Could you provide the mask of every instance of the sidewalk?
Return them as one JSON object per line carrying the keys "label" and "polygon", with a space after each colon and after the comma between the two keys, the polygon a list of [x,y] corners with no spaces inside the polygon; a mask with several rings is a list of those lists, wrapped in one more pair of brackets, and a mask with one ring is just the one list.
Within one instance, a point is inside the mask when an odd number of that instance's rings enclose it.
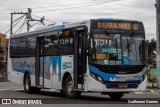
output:
{"label": "sidewalk", "polygon": [[148,88],[147,87],[146,92],[150,92],[153,93],[160,94],[160,89],[156,88]]}
{"label": "sidewalk", "polygon": [[151,83],[147,83],[147,87],[146,92],[157,93],[155,94],[160,94],[160,89],[157,88],[157,84],[156,87],[152,87],[152,84]]}
{"label": "sidewalk", "polygon": [[7,89],[23,89],[23,86],[20,85],[12,82],[7,81],[9,82],[0,82],[0,90]]}

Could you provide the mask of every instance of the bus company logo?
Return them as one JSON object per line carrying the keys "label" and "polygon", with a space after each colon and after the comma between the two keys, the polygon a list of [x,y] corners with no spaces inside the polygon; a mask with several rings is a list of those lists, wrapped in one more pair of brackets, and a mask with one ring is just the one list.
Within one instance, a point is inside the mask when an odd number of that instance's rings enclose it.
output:
{"label": "bus company logo", "polygon": [[72,62],[63,62],[62,65],[62,69],[72,68]]}
{"label": "bus company logo", "polygon": [[2,99],[2,104],[11,104],[11,99]]}
{"label": "bus company logo", "polygon": [[110,77],[110,81],[115,81],[117,79],[115,77],[111,78],[113,77]]}

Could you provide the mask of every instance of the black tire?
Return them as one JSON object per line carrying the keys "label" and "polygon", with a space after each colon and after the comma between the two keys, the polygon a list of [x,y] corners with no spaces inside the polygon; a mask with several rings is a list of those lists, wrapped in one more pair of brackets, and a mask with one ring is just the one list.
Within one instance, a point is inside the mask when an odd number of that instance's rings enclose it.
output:
{"label": "black tire", "polygon": [[33,92],[34,90],[32,86],[31,88],[31,82],[29,74],[26,74],[25,78],[24,79],[24,88],[25,92],[29,94]]}
{"label": "black tire", "polygon": [[64,88],[62,92],[63,92],[63,95],[64,93],[66,97],[69,98],[76,98],[80,97],[81,93],[82,92],[77,91],[73,91],[73,82],[71,76],[68,76],[66,80],[65,79],[65,83]]}
{"label": "black tire", "polygon": [[60,92],[64,97],[65,95],[64,90],[60,90]]}
{"label": "black tire", "polygon": [[118,100],[122,98],[124,94],[125,93],[110,93],[108,94],[110,98],[114,100]]}
{"label": "black tire", "polygon": [[41,91],[41,89],[36,87],[32,87],[33,93],[40,93]]}

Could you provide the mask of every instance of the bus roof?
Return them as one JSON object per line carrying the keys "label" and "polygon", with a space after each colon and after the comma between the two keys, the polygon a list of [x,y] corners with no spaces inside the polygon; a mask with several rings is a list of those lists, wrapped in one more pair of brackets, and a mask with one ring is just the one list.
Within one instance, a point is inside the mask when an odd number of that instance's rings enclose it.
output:
{"label": "bus roof", "polygon": [[55,25],[42,27],[38,28],[33,31],[23,33],[19,34],[17,34],[10,36],[10,38],[19,37],[29,35],[31,35],[43,33],[51,31],[62,30],[66,28],[76,27],[86,25],[92,20],[97,20],[112,21],[127,21],[140,22],[135,20],[122,19],[108,18],[99,18],[97,19],[91,19],[83,21],[71,23],[67,23],[63,25]]}

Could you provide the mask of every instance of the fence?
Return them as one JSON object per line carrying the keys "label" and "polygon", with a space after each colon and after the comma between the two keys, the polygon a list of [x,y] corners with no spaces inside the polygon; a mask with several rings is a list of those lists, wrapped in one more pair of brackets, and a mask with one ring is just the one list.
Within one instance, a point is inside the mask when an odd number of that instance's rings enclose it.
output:
{"label": "fence", "polygon": [[5,67],[0,67],[0,82],[2,82],[7,81],[7,68]]}

